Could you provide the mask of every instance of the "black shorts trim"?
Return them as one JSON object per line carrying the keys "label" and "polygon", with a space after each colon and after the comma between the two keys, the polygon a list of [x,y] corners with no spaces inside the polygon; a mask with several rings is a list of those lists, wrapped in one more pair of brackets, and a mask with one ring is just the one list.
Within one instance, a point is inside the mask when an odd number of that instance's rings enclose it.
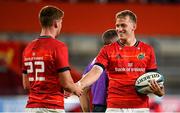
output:
{"label": "black shorts trim", "polygon": [[105,112],[107,108],[107,106],[105,105],[99,105],[95,104],[94,106],[93,104],[93,108],[92,111],[94,112],[98,112],[105,113]]}

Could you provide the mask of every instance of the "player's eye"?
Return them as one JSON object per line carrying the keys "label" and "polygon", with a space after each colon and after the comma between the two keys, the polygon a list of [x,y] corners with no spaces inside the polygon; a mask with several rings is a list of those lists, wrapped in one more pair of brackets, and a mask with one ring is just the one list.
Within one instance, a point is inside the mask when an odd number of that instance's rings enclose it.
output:
{"label": "player's eye", "polygon": [[121,27],[124,28],[126,27],[126,24],[121,24]]}
{"label": "player's eye", "polygon": [[117,24],[116,23],[116,27],[119,27],[121,25]]}

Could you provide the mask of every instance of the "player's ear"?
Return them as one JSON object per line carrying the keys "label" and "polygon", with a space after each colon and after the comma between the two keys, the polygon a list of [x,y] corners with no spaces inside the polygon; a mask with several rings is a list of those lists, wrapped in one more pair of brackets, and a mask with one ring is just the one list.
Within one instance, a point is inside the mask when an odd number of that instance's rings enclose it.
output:
{"label": "player's ear", "polygon": [[58,27],[58,23],[55,19],[53,22],[53,25],[56,29]]}
{"label": "player's ear", "polygon": [[131,30],[135,31],[137,26],[136,23],[133,23],[133,29]]}

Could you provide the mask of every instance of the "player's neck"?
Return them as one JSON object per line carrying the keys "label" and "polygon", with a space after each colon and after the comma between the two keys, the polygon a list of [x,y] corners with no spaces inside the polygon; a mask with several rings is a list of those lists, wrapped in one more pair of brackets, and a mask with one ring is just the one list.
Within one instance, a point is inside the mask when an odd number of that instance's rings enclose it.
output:
{"label": "player's neck", "polygon": [[49,29],[42,29],[40,35],[41,36],[49,36],[53,38],[57,37],[56,36],[56,34],[53,30]]}
{"label": "player's neck", "polygon": [[137,41],[135,37],[130,37],[132,38],[128,38],[127,40],[121,40],[121,43],[125,45],[126,46],[134,46],[136,42]]}
{"label": "player's neck", "polygon": [[134,46],[136,42],[136,38],[135,37],[131,39],[130,38],[129,45],[130,46]]}

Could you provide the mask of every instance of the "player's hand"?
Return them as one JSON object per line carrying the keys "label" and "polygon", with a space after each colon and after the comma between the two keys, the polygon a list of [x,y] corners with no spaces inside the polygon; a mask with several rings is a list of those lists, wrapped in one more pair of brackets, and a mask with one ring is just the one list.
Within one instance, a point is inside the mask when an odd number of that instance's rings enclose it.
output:
{"label": "player's hand", "polygon": [[162,84],[161,86],[154,80],[150,80],[150,81],[149,85],[152,91],[152,93],[153,93],[159,96],[163,96],[165,94],[164,87]]}
{"label": "player's hand", "polygon": [[73,94],[71,92],[65,91],[64,92],[64,98],[67,98],[71,96]]}
{"label": "player's hand", "polygon": [[76,87],[75,85],[76,88],[74,92],[74,94],[78,96],[79,97],[83,94],[83,90],[81,86],[80,87],[79,83],[75,83]]}

